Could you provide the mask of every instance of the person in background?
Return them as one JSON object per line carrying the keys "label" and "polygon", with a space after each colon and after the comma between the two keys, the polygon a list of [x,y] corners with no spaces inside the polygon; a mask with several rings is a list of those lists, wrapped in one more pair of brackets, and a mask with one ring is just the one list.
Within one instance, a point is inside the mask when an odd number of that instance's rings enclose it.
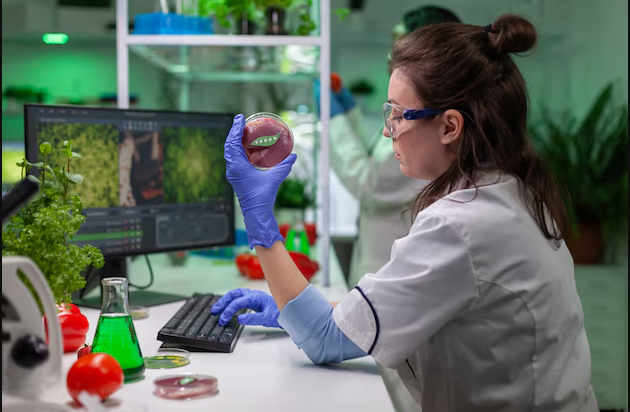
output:
{"label": "person in background", "polygon": [[392,145],[401,172],[410,178],[430,182],[415,199],[412,209],[414,222],[408,234],[394,242],[390,260],[375,273],[366,273],[354,289],[334,305],[304,278],[287,252],[272,211],[278,187],[290,172],[297,155],[293,154],[271,170],[261,171],[250,164],[242,145],[244,116],[236,116],[225,143],[226,176],[240,201],[251,249],[255,247],[271,294],[239,288],[226,293],[211,309],[223,326],[242,308],[252,308],[256,313],[238,315],[239,323],[281,326],[315,364],[335,363],[368,355],[385,366],[396,369],[408,390],[425,412],[553,411],[558,412],[595,412],[599,409],[590,383],[591,361],[582,308],[575,284],[573,259],[562,236],[569,223],[562,194],[527,138],[528,97],[525,82],[511,55],[527,52],[536,45],[537,33],[531,23],[520,16],[504,15],[485,27],[452,22],[425,26],[398,40],[393,47],[387,102],[383,105],[384,135]]}
{"label": "person in background", "polygon": [[[411,205],[414,199],[427,182],[409,178],[400,172],[399,161],[395,158],[390,140],[382,139],[382,128],[375,131],[365,131],[363,117],[348,89],[344,87],[339,93],[331,93],[330,154],[330,164],[344,186],[359,201],[358,235],[354,242],[347,285],[352,289],[364,274],[375,272],[388,262],[394,241],[408,232],[412,222],[404,213]],[[437,6],[424,6],[409,11],[403,15],[402,21],[395,26],[392,32],[394,40],[428,24],[461,21],[452,11]],[[420,412],[420,408],[402,383],[396,371],[379,364],[379,370],[397,412]]]}
{"label": "person in background", "polygon": [[[358,235],[354,243],[348,279],[349,288],[353,288],[365,273],[375,272],[389,260],[391,248],[394,241],[408,232],[412,222],[404,213],[411,205],[414,199],[427,182],[411,179],[401,174],[390,143],[381,136],[382,128],[376,131],[365,131],[363,117],[356,105],[353,96],[345,86],[339,93],[331,93],[330,156],[330,164],[344,186],[359,202],[360,210],[358,224]],[[454,13],[446,9],[433,6],[424,6],[405,13],[400,23],[395,26],[392,34],[396,38],[429,24],[460,21]],[[318,86],[315,93],[319,96]]]}

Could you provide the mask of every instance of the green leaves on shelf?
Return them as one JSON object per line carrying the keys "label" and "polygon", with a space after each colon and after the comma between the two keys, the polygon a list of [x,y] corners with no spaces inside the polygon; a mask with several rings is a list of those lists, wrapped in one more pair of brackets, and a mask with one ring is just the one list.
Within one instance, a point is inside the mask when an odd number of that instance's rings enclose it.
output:
{"label": "green leaves on shelf", "polygon": [[268,136],[262,136],[254,140],[250,145],[256,147],[269,147],[277,143],[281,133],[277,133],[276,135]]}

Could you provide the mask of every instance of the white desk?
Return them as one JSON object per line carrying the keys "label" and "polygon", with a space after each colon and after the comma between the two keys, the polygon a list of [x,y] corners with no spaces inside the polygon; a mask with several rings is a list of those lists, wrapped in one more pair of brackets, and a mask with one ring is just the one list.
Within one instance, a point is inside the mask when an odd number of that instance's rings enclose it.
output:
{"label": "white desk", "polygon": [[[190,353],[190,365],[170,370],[146,370],[143,381],[127,384],[112,396],[112,401],[120,402],[120,411],[173,412],[195,411],[248,412],[252,411],[297,412],[311,412],[362,411],[389,412],[394,410],[385,386],[372,359],[368,357],[332,366],[314,366],[302,351],[299,350],[283,330],[246,326],[232,354],[198,352]],[[155,276],[153,290],[190,295],[195,292],[208,292],[223,293],[235,287],[248,287],[254,289],[269,290],[265,281],[249,281],[237,274],[234,265],[192,255],[184,267],[170,267],[165,255],[150,256]],[[218,377],[220,391],[216,396],[188,401],[164,400],[153,395],[153,379],[168,374],[186,372],[204,373]],[[134,322],[143,355],[153,355],[162,343],[156,339],[158,331],[183,303],[179,302],[150,308],[149,318]],[[329,300],[337,300],[347,292],[337,261],[334,257],[331,261],[331,288],[318,287]],[[69,402],[70,398],[65,389],[65,374],[76,359],[76,352],[64,356],[64,382],[52,391],[56,402]],[[145,259],[138,259],[133,263],[130,274],[133,283],[143,284],[149,279]],[[82,308],[90,323],[87,342],[91,344],[100,311]],[[312,281],[316,286],[320,282],[317,275]]]}

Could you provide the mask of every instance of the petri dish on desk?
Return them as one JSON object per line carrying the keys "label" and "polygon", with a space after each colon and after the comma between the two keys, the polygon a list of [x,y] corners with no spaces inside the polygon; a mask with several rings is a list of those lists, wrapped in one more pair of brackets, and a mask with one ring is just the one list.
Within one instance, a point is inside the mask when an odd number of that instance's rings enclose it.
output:
{"label": "petri dish on desk", "polygon": [[176,368],[188,365],[190,362],[189,357],[189,353],[187,350],[175,348],[167,349],[169,348],[160,348],[156,353],[156,355],[143,357],[146,369],[169,369]]}
{"label": "petri dish on desk", "polygon": [[155,386],[153,394],[158,397],[167,399],[182,400],[189,400],[214,395],[218,393],[218,379],[209,375],[191,373],[187,374],[168,375],[157,378],[153,381]]}

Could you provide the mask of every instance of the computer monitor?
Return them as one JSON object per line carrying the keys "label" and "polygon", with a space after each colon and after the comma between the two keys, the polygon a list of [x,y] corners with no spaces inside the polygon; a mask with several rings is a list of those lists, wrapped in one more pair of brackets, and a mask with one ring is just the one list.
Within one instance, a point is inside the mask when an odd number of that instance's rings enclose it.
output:
{"label": "computer monitor", "polygon": [[[235,242],[234,212],[235,208],[233,190],[226,178],[223,151],[224,142],[232,123],[233,115],[223,114],[69,106],[25,105],[25,146],[27,159],[32,162],[40,161],[39,144],[46,141],[51,143],[54,151],[62,146],[64,141],[73,139],[73,149],[83,157],[73,162],[72,171],[84,175],[84,181],[75,187],[83,203],[86,220],[72,241],[77,244],[90,244],[100,248],[106,259],[106,267],[98,277],[90,275],[84,292],[99,284],[101,277],[115,275],[126,276],[125,258],[144,254],[231,245]],[[147,302],[134,301],[130,292],[130,303],[149,305],[181,299],[181,296],[164,294],[159,297],[143,294]],[[88,306],[100,307],[100,299],[95,302],[82,302]],[[49,160],[56,165],[60,155],[51,154]]]}

